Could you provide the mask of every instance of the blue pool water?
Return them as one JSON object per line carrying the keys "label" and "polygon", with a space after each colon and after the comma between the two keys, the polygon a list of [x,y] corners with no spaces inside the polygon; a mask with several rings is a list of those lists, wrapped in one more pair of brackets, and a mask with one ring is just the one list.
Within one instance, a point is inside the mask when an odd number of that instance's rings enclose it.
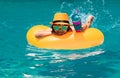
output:
{"label": "blue pool water", "polygon": [[[47,1],[41,0],[0,0],[0,78],[120,78],[120,39],[119,41],[120,35],[120,8],[119,10],[120,4],[119,6],[120,2],[119,0],[68,0],[45,0]],[[29,45],[26,40],[26,34],[29,28],[31,28],[33,25],[42,24],[50,26],[49,22],[51,22],[53,18],[54,13],[57,12],[66,12],[70,15],[77,7],[82,17],[82,21],[85,22],[85,18],[90,14],[94,15],[96,17],[95,18],[91,27],[94,27],[99,29],[104,33],[105,39],[104,43],[102,45],[95,47],[87,49],[81,50],[57,50],[39,49],[35,47]]]}

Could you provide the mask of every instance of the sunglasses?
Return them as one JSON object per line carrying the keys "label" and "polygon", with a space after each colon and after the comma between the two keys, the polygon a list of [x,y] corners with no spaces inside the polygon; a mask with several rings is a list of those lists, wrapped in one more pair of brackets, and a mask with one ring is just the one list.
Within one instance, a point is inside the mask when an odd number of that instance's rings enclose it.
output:
{"label": "sunglasses", "polygon": [[64,31],[66,31],[67,30],[69,25],[59,24],[53,24],[53,29],[56,31],[60,30],[60,29]]}

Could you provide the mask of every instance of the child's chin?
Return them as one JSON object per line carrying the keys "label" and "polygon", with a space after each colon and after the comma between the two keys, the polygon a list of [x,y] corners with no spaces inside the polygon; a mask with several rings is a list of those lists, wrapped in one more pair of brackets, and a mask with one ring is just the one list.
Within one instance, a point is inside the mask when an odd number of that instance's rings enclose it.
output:
{"label": "child's chin", "polygon": [[58,32],[55,34],[60,35],[64,35],[66,33],[64,32]]}
{"label": "child's chin", "polygon": [[66,33],[59,33],[61,34],[57,34],[60,35],[64,35]]}

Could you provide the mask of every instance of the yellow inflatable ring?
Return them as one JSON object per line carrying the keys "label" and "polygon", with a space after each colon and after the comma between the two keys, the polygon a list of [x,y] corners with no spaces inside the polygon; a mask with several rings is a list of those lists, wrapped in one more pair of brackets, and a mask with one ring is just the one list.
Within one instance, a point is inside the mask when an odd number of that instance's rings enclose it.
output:
{"label": "yellow inflatable ring", "polygon": [[60,36],[54,35],[50,35],[39,39],[35,37],[35,33],[36,31],[45,30],[49,29],[49,27],[42,25],[36,25],[29,29],[29,31],[28,31],[26,36],[27,38],[28,43],[30,43],[30,44],[39,48],[54,49],[83,49],[92,47],[97,46],[103,43],[104,39],[104,37],[103,33],[99,30],[95,28],[89,28],[84,31],[78,33],[74,31],[72,32],[68,32],[64,35]]}

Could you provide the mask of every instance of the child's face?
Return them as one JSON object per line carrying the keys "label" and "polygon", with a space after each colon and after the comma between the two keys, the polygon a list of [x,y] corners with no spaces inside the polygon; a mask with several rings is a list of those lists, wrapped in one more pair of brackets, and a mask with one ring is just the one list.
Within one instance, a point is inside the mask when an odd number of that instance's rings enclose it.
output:
{"label": "child's face", "polygon": [[70,25],[66,24],[53,24],[53,28],[56,34],[58,35],[62,35],[66,33],[68,29],[68,26]]}

